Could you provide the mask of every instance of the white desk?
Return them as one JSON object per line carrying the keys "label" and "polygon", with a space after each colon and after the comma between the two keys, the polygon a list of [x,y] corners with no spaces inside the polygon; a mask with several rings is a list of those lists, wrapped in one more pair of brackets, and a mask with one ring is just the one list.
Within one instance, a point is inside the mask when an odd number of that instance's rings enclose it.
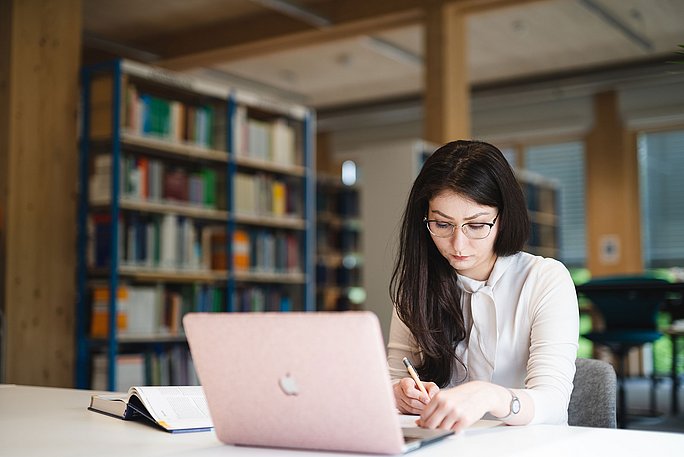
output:
{"label": "white desk", "polygon": [[[0,385],[0,456],[128,456],[172,456],[176,457],[191,456],[205,457],[228,456],[270,456],[313,457],[321,455],[356,455],[348,454],[229,446],[220,443],[213,432],[170,434],[141,423],[120,420],[86,410],[91,392],[78,390]],[[545,457],[632,456],[684,456],[684,434],[551,426],[506,427],[498,426],[491,428],[474,428],[464,433],[410,454],[412,456],[533,456]]]}

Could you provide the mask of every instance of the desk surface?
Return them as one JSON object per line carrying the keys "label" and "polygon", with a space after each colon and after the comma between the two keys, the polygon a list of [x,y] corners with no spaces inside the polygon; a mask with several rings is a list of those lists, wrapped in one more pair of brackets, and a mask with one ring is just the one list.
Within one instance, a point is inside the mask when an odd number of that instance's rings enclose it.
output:
{"label": "desk surface", "polygon": [[[0,456],[115,456],[191,456],[205,457],[228,456],[272,456],[313,457],[321,455],[340,456],[349,454],[228,446],[220,443],[213,432],[170,434],[141,423],[120,420],[86,410],[91,392],[80,390],[0,385]],[[617,456],[622,457],[652,455],[659,457],[681,455],[684,448],[684,434],[553,426],[508,427],[504,426],[486,427],[492,423],[472,429],[444,441],[409,454],[415,456],[549,456]]]}

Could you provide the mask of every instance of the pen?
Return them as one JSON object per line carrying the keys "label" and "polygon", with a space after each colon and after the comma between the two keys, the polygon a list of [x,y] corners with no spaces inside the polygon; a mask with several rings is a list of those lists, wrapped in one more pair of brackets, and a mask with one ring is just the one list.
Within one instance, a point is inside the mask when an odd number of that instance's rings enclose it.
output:
{"label": "pen", "polygon": [[408,372],[422,393],[429,398],[427,391],[424,386],[413,366],[407,357],[403,357],[403,362],[406,367]]}

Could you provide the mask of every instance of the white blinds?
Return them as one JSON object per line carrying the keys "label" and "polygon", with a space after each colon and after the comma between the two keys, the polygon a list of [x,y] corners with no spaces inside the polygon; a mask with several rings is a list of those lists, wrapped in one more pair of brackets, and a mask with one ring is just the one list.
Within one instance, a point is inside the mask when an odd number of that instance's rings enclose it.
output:
{"label": "white blinds", "polygon": [[559,222],[560,226],[560,259],[566,266],[581,267],[586,265],[585,193],[584,164],[584,146],[582,142],[576,141],[566,143],[531,146],[525,148],[525,168],[540,175],[558,181],[560,188]]}
{"label": "white blinds", "polygon": [[638,148],[642,234],[643,257],[646,268],[680,266],[684,266],[684,130],[640,134]]}

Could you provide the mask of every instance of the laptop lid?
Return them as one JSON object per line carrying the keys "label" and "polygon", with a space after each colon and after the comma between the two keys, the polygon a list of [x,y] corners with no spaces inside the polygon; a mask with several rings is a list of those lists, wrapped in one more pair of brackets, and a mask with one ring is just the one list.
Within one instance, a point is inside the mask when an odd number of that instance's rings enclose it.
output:
{"label": "laptop lid", "polygon": [[[405,444],[396,409],[386,362],[383,339],[377,318],[372,312],[346,312],[342,313],[189,313],[183,320],[194,363],[205,393],[217,436],[222,442],[230,444],[396,454],[419,447],[421,440]],[[434,431],[425,431],[427,439],[434,440]]]}

